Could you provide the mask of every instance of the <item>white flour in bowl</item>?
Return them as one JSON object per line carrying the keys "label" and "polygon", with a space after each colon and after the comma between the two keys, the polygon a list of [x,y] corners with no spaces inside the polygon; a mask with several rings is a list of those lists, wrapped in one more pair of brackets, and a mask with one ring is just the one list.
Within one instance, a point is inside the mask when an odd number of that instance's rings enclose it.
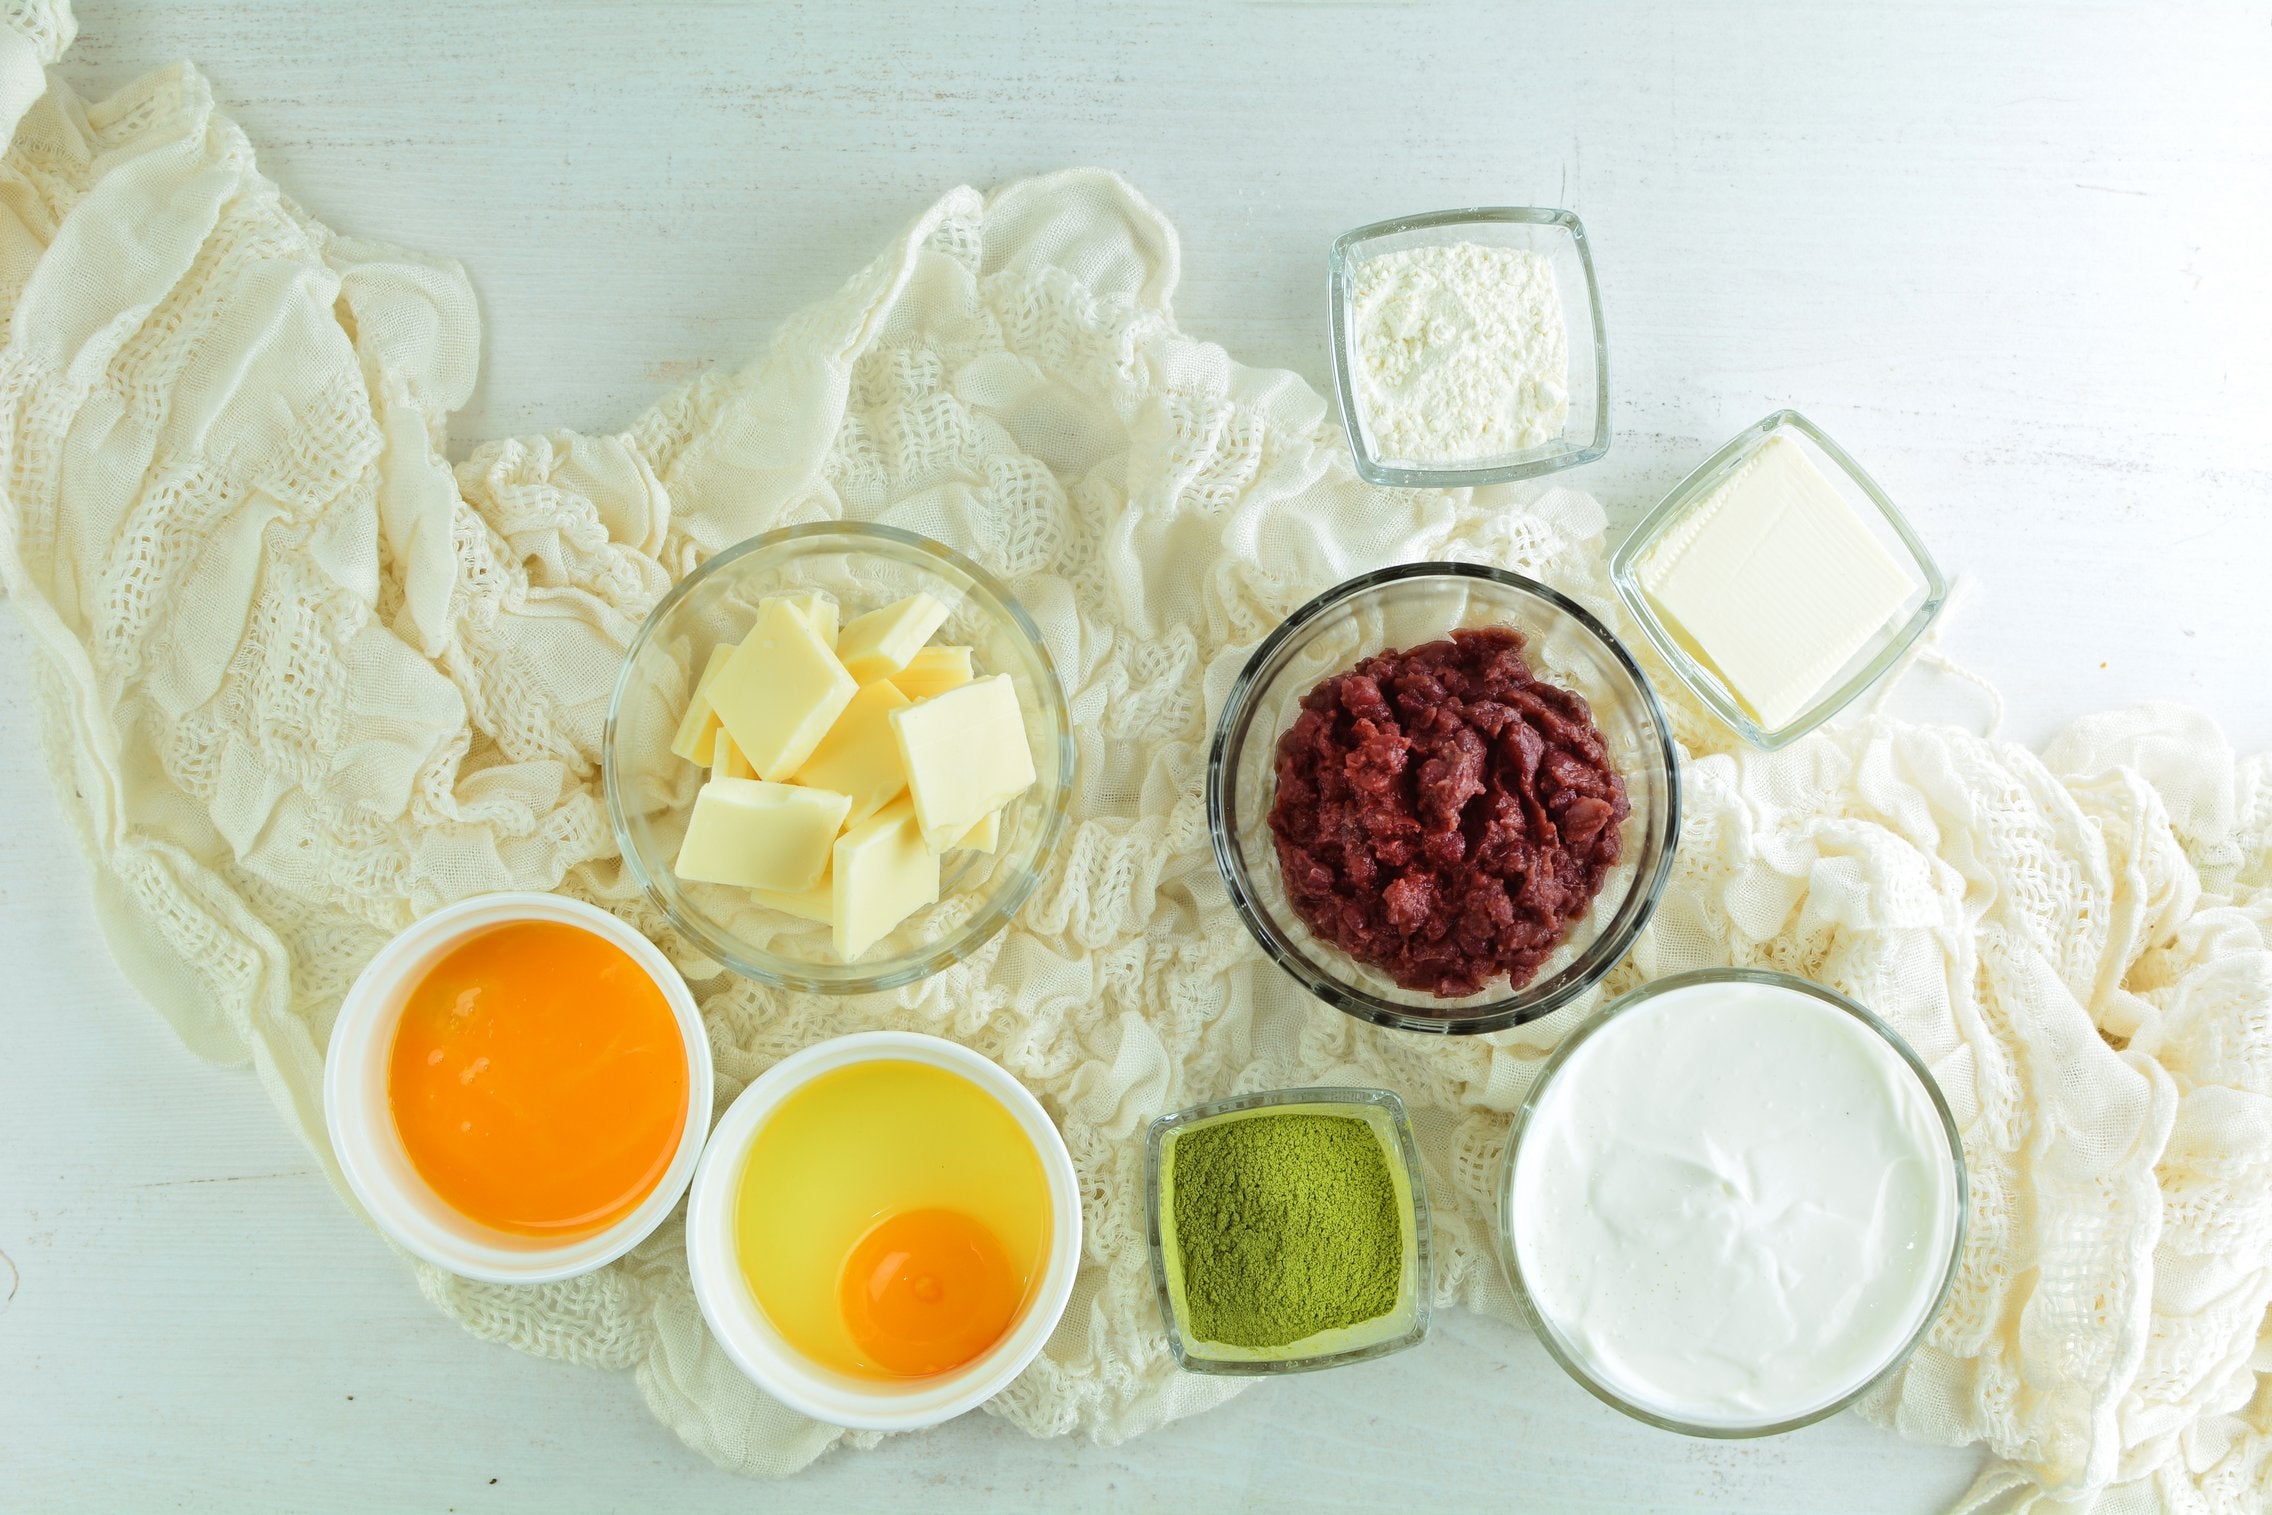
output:
{"label": "white flour in bowl", "polygon": [[1462,242],[1392,251],[1359,264],[1352,284],[1353,383],[1372,455],[1386,462],[1442,466],[1495,457],[1551,443],[1561,432],[1569,415],[1567,336],[1554,268],[1548,257],[1526,250]]}

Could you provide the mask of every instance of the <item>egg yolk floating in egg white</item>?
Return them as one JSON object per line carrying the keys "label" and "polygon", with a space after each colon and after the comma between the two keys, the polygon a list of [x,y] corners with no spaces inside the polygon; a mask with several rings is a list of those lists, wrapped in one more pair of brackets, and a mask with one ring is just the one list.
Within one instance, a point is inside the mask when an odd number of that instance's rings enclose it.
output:
{"label": "egg yolk floating in egg white", "polygon": [[789,1096],[755,1134],[740,1178],[734,1227],[744,1279],[763,1312],[791,1346],[822,1366],[869,1378],[918,1378],[954,1370],[982,1356],[1008,1332],[1039,1282],[1052,1231],[1046,1179],[1039,1155],[1013,1115],[980,1086],[949,1070],[909,1060],[885,1060],[839,1068]]}
{"label": "egg yolk floating in egg white", "polygon": [[597,1232],[631,1212],[660,1181],[679,1147],[689,1107],[687,1057],[678,1021],[656,982],[622,949],[588,930],[552,920],[495,926],[449,951],[424,975],[405,1003],[390,1052],[388,1088],[392,1119],[413,1167],[439,1198],[474,1221],[507,1232],[558,1237]]}

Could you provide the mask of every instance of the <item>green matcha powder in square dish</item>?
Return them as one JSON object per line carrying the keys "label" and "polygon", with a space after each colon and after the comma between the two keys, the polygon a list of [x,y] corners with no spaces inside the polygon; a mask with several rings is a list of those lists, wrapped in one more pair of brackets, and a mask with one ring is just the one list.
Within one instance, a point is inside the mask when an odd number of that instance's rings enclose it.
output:
{"label": "green matcha powder in square dish", "polygon": [[1173,1221],[1191,1335],[1250,1350],[1282,1347],[1327,1330],[1349,1327],[1386,1315],[1397,1306],[1404,1246],[1403,1215],[1387,1155],[1370,1125],[1359,1118],[1306,1114],[1261,1114],[1198,1127],[1179,1135],[1172,1150]]}

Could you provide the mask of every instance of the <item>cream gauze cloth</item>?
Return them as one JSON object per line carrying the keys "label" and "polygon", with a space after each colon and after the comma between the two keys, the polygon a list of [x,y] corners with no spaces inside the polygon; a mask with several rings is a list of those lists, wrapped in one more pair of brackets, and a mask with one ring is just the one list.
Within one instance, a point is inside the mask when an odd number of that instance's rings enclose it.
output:
{"label": "cream gauze cloth", "polygon": [[[194,70],[167,70],[93,105],[47,74],[73,29],[62,5],[18,4],[0,32],[0,110],[14,138],[1,169],[0,573],[30,638],[55,787],[86,849],[101,917],[123,967],[201,1055],[246,1062],[327,1165],[318,1076],[335,1006],[363,961],[419,913],[484,890],[557,889],[616,910],[674,953],[706,1010],[723,1104],[770,1062],[815,1039],[875,1026],[936,1031],[1000,1059],[1058,1119],[1083,1178],[1086,1256],[1068,1312],[1037,1363],[987,1409],[1038,1435],[1130,1436],[1221,1401],[1233,1386],[1171,1365],[1146,1269],[1140,1147],[1152,1117],[1234,1091],[1321,1082],[1392,1086],[1413,1105],[1436,1209],[1439,1301],[1515,1318],[1487,1237],[1490,1181],[1514,1110],[1547,1050],[1599,1001],[1652,976],[1716,963],[1773,966],[1832,984],[1882,1012],[1932,1065],[1963,1130],[1973,1187],[1970,1237],[1953,1297],[1922,1350],[1864,1408],[1914,1436],[1993,1449],[1976,1507],[2262,1509],[2272,1448],[2272,770],[2237,759],[2208,719],[2167,706],[2087,719],[2042,752],[1872,715],[1769,756],[1741,749],[1652,666],[1685,748],[1680,861],[1651,930],[1595,997],[1514,1033],[1448,1040],[1374,1030],[1305,997],[1248,942],[1209,858],[1201,797],[1204,749],[1226,688],[1259,639],[1305,598],[1353,572],[1400,559],[1487,560],[1552,582],[1616,625],[1594,501],[1567,489],[1422,494],[1362,486],[1322,399],[1292,374],[1245,368],[1175,325],[1176,235],[1125,183],[1091,171],[948,195],[742,372],[703,379],[611,436],[556,433],[491,442],[453,469],[443,428],[475,382],[477,304],[456,264],[334,234],[284,199]],[[1079,732],[1079,782],[1062,851],[1019,920],[971,962],[891,995],[843,1000],[764,990],[693,954],[625,874],[599,800],[601,716],[620,653],[651,604],[705,554],[770,527],[837,516],[887,521],[951,542],[1005,578],[1045,631]],[[654,1411],[700,1453],[745,1473],[787,1474],[849,1436],[774,1404],[735,1371],[704,1331],[674,1223],[614,1267],[558,1286],[484,1287],[423,1269],[425,1292],[481,1337],[635,1376]]]}

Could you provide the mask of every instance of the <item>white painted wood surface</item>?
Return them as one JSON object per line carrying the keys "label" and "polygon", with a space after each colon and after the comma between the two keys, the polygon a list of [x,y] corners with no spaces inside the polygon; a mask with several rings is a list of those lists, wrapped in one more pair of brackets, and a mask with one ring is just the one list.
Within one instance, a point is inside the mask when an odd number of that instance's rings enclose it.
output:
{"label": "white painted wood surface", "polygon": [[[1863,460],[1976,593],[1946,637],[1952,654],[2005,686],[2011,735],[2038,741],[2076,713],[2166,695],[2211,708],[2245,747],[2272,743],[2272,593],[2272,37],[2262,5],[1585,5],[1437,3],[727,5],[87,3],[65,75],[92,92],[179,57],[198,61],[287,190],[336,227],[462,258],[483,296],[489,361],[459,441],[556,426],[611,428],[703,365],[741,361],[785,313],[827,291],[942,190],[1084,161],[1124,170],[1183,230],[1182,320],[1243,358],[1324,380],[1323,251],[1338,230],[1394,212],[1489,201],[1570,205],[1595,238],[1611,335],[1617,446],[1578,480],[1610,504],[1614,534],[1728,433],[1786,402],[1808,411]],[[1454,1315],[1422,1349],[1372,1366],[1262,1386],[1225,1409],[1119,1448],[1032,1442],[981,1415],[759,1488],[710,1470],[651,1422],[632,1384],[478,1344],[424,1306],[403,1267],[336,1202],[247,1075],[195,1064],[125,986],[96,937],[83,876],[37,760],[21,634],[0,632],[0,1509],[1068,1509],[1464,1507],[1908,1511],[1942,1506],[1968,1482],[1973,1453],[1913,1445],[1848,1417],[1767,1443],[1709,1445],[1653,1433],[1593,1404],[1520,1332]]]}

